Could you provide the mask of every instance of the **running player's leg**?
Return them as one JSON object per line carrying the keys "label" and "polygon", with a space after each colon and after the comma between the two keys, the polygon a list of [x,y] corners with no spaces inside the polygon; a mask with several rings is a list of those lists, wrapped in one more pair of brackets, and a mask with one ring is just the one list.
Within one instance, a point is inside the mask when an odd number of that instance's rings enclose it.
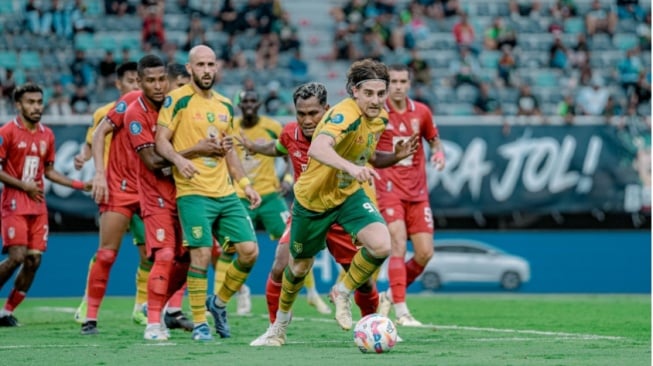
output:
{"label": "running player's leg", "polygon": [[152,266],[152,262],[147,255],[147,251],[145,246],[146,240],[145,228],[142,218],[138,215],[133,215],[130,222],[129,230],[132,234],[134,246],[136,245],[139,255],[139,263],[137,268],[135,277],[136,291],[134,308],[132,314],[132,319],[136,324],[147,325],[147,315],[148,279]]}

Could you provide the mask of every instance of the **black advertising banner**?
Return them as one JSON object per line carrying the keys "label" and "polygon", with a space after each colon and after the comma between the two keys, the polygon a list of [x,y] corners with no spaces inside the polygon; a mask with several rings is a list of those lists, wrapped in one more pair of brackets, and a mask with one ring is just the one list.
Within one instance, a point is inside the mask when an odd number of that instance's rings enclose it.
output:
{"label": "black advertising banner", "polygon": [[[513,126],[508,131],[499,125],[477,125],[459,124],[438,126],[446,152],[447,166],[441,173],[429,164],[426,168],[432,208],[435,214],[456,217],[470,216],[476,213],[491,215],[509,214],[515,211],[535,213],[579,213],[600,210],[606,212],[636,212],[650,207],[650,137],[643,143],[637,143],[636,138],[611,125],[595,125],[561,126],[557,125]],[[92,180],[94,169],[90,160],[81,171],[74,170],[73,161],[84,139],[86,127],[79,125],[51,126],[55,134],[57,150],[55,168],[73,179]],[[97,216],[97,207],[88,194],[46,182],[47,204],[53,212],[89,218]]]}

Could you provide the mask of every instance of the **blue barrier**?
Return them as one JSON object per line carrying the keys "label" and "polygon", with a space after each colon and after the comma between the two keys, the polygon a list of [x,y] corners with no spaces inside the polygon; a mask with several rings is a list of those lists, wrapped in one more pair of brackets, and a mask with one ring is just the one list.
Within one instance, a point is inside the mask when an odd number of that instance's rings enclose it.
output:
{"label": "blue barrier", "polygon": [[[651,293],[651,233],[642,231],[604,232],[597,231],[517,232],[485,232],[441,231],[436,234],[436,239],[468,239],[487,243],[528,260],[531,267],[531,280],[518,291],[526,293]],[[83,294],[88,262],[97,247],[97,234],[51,234],[49,246],[29,295],[35,297],[58,297],[79,296]],[[137,251],[131,243],[131,237],[127,235],[110,277],[107,295],[132,296],[135,291],[135,274],[137,262]],[[247,282],[254,294],[263,294],[276,245],[263,233],[259,233],[260,257]],[[318,290],[325,294],[337,276],[338,269],[328,254],[324,251],[315,260],[315,274]],[[498,286],[445,285],[441,291],[479,290],[488,291],[498,291]],[[13,278],[0,291],[0,296],[6,297],[12,287]],[[387,288],[386,276],[382,273],[379,279],[379,289]],[[410,292],[423,291],[419,281],[409,288]]]}

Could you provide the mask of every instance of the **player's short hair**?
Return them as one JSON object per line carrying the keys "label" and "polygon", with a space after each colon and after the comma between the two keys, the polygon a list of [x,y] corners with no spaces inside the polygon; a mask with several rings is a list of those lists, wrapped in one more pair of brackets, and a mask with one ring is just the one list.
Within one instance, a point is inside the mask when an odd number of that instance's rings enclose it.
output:
{"label": "player's short hair", "polygon": [[346,89],[349,95],[352,96],[354,87],[359,87],[361,83],[371,80],[380,80],[385,81],[386,86],[389,84],[389,78],[388,69],[386,65],[378,61],[368,58],[352,63],[347,73],[347,82]]}
{"label": "player's short hair", "polygon": [[407,65],[398,63],[396,63],[394,64],[388,65],[388,71],[410,71],[409,67]]}
{"label": "player's short hair", "polygon": [[20,101],[23,95],[27,93],[31,93],[35,92],[43,94],[43,92],[42,88],[38,85],[34,83],[29,82],[27,83],[22,85],[15,88],[13,92],[13,98],[14,102],[16,102]]}
{"label": "player's short hair", "polygon": [[259,101],[259,95],[257,91],[255,90],[241,90],[238,95],[239,101],[241,101],[248,95],[249,95],[253,96],[256,101]]}
{"label": "player's short hair", "polygon": [[138,65],[137,71],[139,76],[144,76],[144,70],[150,68],[165,67],[164,61],[157,55],[150,54],[143,57],[139,60]]}
{"label": "player's short hair", "polygon": [[118,79],[122,79],[126,73],[131,71],[136,72],[138,67],[138,63],[131,61],[123,63],[117,67],[116,71],[117,77]]}
{"label": "player's short hair", "polygon": [[321,83],[317,82],[309,82],[304,84],[303,84],[296,88],[293,94],[293,101],[295,105],[299,99],[305,100],[315,96],[323,107],[327,102],[327,90],[325,85]]}
{"label": "player's short hair", "polygon": [[186,78],[190,78],[190,75],[187,70],[185,66],[185,65],[177,63],[171,63],[167,65],[167,73],[169,78],[174,80],[175,79],[176,79],[180,76]]}

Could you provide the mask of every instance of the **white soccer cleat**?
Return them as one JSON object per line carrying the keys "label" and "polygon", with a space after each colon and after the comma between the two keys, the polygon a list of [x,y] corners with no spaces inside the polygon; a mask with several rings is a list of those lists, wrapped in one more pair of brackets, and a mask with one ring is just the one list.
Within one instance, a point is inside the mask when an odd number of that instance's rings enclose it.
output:
{"label": "white soccer cleat", "polygon": [[395,323],[398,325],[409,327],[420,327],[424,325],[419,321],[414,318],[410,313],[407,313],[397,318]]}
{"label": "white soccer cleat", "polygon": [[274,347],[278,347],[284,345],[286,341],[286,332],[289,322],[283,322],[277,321],[270,325],[266,332],[250,343],[250,346],[259,347],[263,346]]}
{"label": "white soccer cleat", "polygon": [[324,314],[331,314],[331,309],[321,298],[318,294],[312,294],[307,296],[307,303],[315,308],[319,313]]}
{"label": "white soccer cleat", "polygon": [[161,341],[166,341],[169,339],[169,335],[166,329],[159,324],[151,324],[147,325],[144,333],[144,340]]}
{"label": "white soccer cleat", "polygon": [[352,328],[352,324],[351,301],[349,293],[342,293],[336,290],[336,287],[334,286],[331,291],[329,296],[332,302],[335,306],[335,318],[340,327],[344,330],[349,330]]}
{"label": "white soccer cleat", "polygon": [[377,313],[385,317],[389,317],[388,316],[392,307],[392,301],[390,297],[388,295],[387,291],[385,291],[380,293],[379,299],[379,303],[377,311]]}
{"label": "white soccer cleat", "polygon": [[250,315],[252,306],[251,301],[251,291],[247,285],[243,284],[240,289],[237,296],[237,315]]}

